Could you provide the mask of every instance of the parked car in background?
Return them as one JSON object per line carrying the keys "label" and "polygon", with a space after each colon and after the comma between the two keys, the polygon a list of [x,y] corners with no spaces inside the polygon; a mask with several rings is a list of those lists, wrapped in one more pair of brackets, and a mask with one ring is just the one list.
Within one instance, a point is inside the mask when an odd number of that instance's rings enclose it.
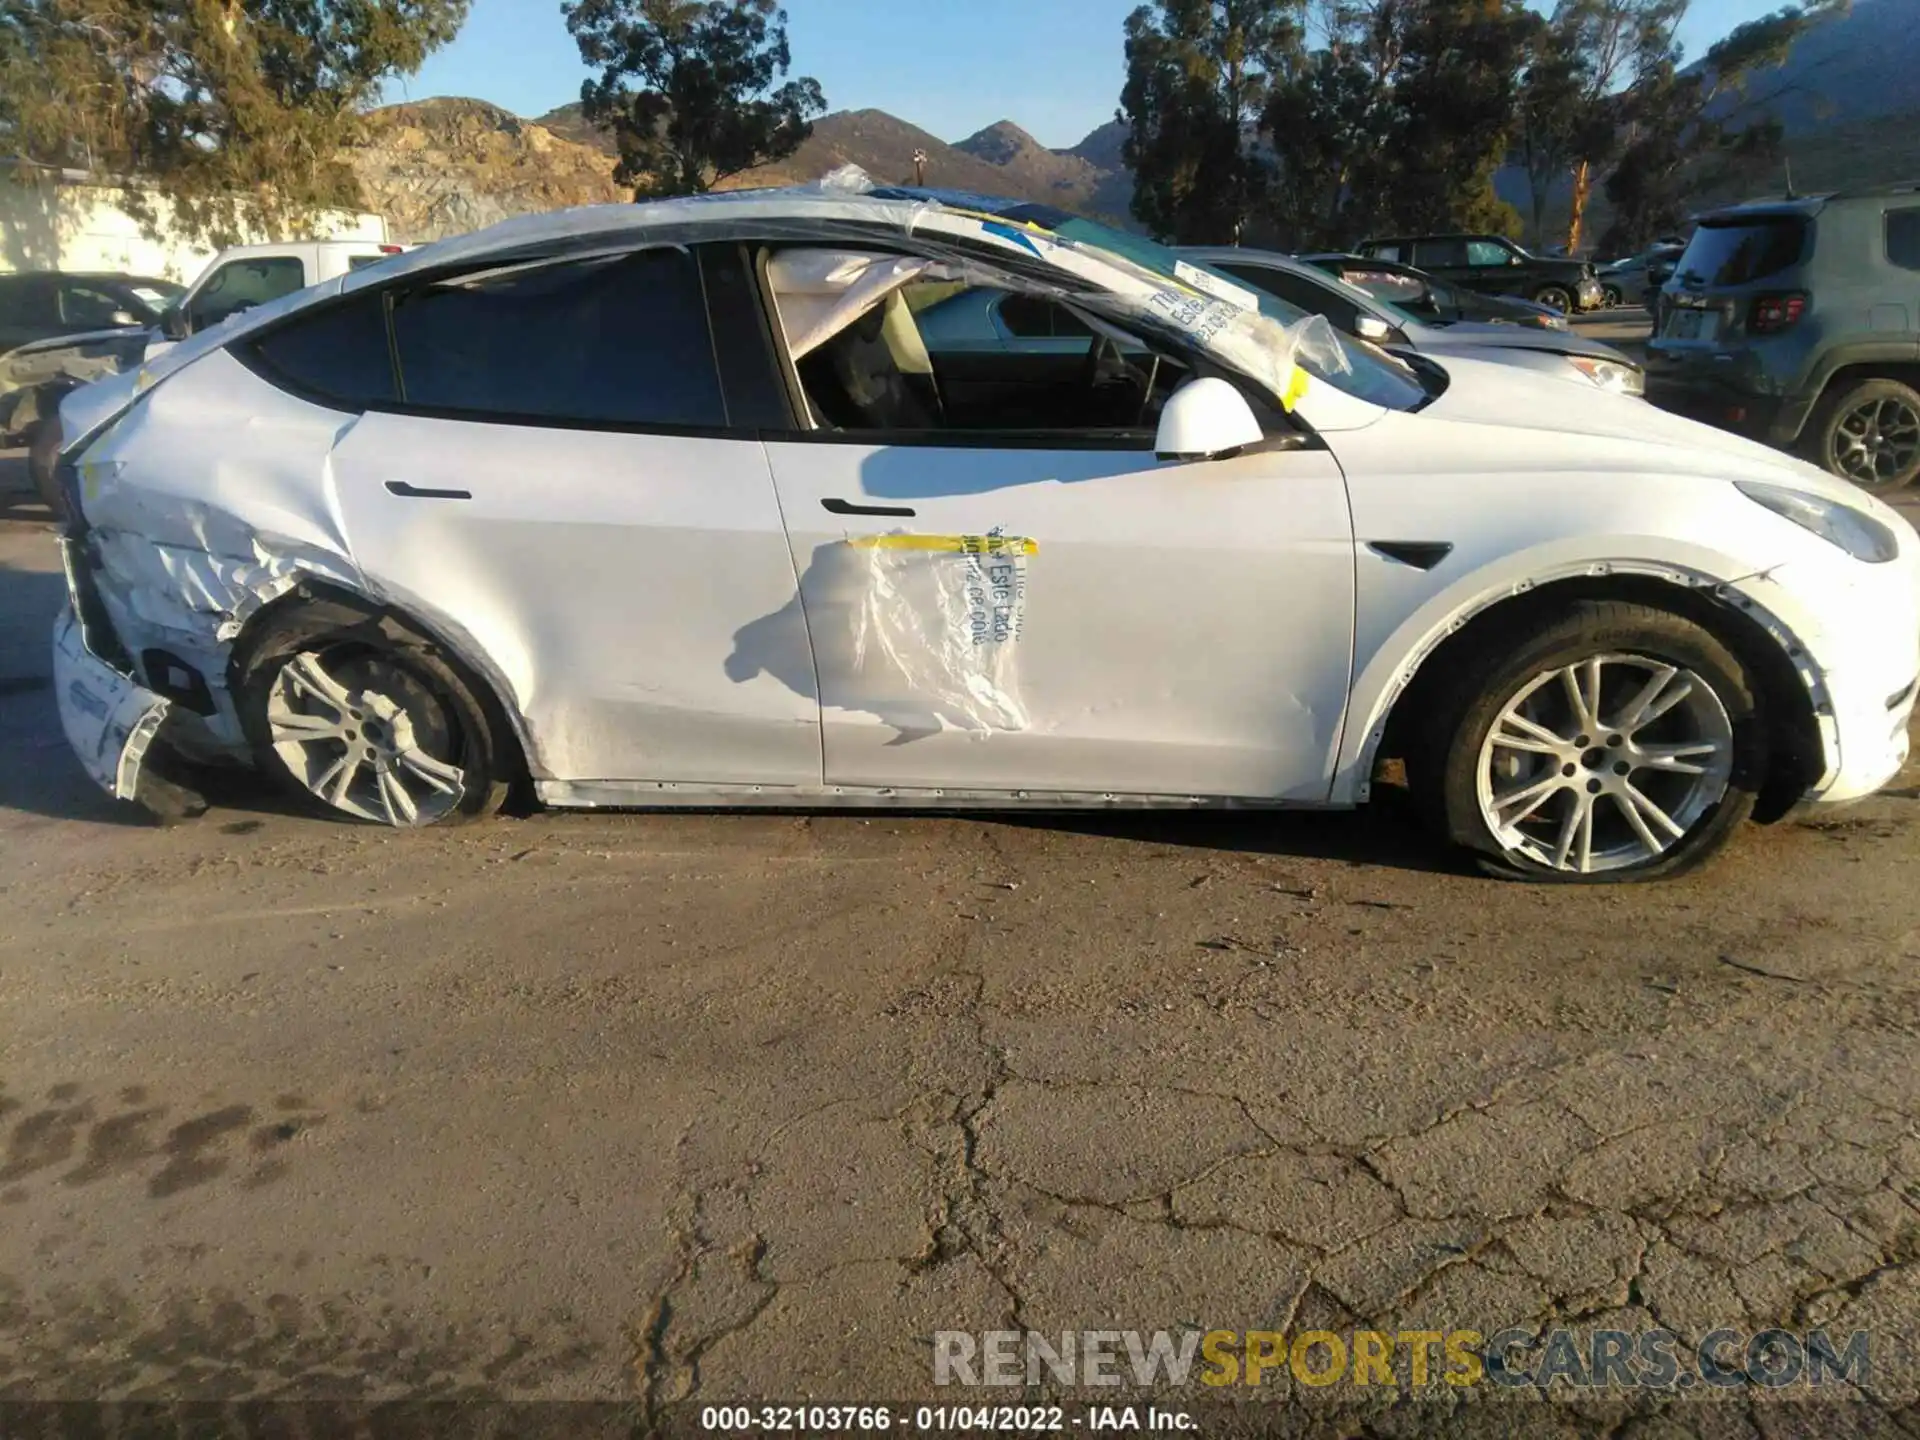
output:
{"label": "parked car in background", "polygon": [[369,241],[307,241],[230,247],[220,252],[160,321],[160,347],[186,338],[246,310],[405,251],[405,245]]}
{"label": "parked car in background", "polygon": [[1798,451],[1830,472],[1874,491],[1896,490],[1920,477],[1920,183],[1910,182],[1820,196],[1737,205],[1702,217],[1662,294],[1659,327],[1649,346],[1649,387],[1662,405]]}
{"label": "parked car in background", "polygon": [[1604,294],[1590,262],[1570,258],[1534,255],[1503,236],[1458,234],[1365,239],[1356,248],[1360,254],[1410,264],[1439,278],[1485,294],[1516,295],[1568,314],[1601,307]]}
{"label": "parked car in background", "polygon": [[[52,476],[53,447],[38,435],[42,423],[56,413],[63,397],[86,383],[133,368],[168,349],[178,341],[255,306],[403,252],[407,246],[369,240],[276,243],[233,247],[218,253],[189,288],[165,281],[129,281],[129,285],[160,294],[166,303],[150,306],[129,325],[113,319],[112,328],[55,336],[0,354],[0,442],[29,446],[29,472],[44,503],[58,516],[64,503]],[[0,276],[0,285],[13,278],[33,278]]]}
{"label": "parked car in background", "polygon": [[114,274],[81,274],[54,272],[0,273],[0,354],[27,343],[119,327],[147,326],[157,322],[162,312],[184,291],[182,285],[163,279]]}
{"label": "parked car in background", "polygon": [[1325,316],[1339,331],[1397,350],[1404,349],[1434,356],[1461,353],[1538,370],[1561,379],[1587,382],[1624,394],[1644,393],[1643,369],[1619,349],[1557,329],[1471,321],[1429,321],[1392,302],[1384,301],[1301,258],[1239,247],[1188,247],[1179,252],[1231,275],[1306,312]]}
{"label": "parked car in background", "polygon": [[[909,190],[855,190],[844,174],[831,185],[531,215],[275,300],[63,402],[69,607],[56,624],[54,694],[76,755],[105,789],[131,798],[163,754],[256,763],[318,809],[358,821],[415,826],[487,814],[517,781],[554,806],[1349,807],[1366,802],[1383,756],[1403,757],[1415,801],[1446,839],[1500,874],[1554,881],[1654,879],[1697,866],[1753,816],[1872,792],[1903,764],[1920,646],[1920,538],[1897,513],[1787,457],[1620,396],[1467,355],[1391,357],[1204,263],[1045,206]],[[916,317],[973,288],[1056,306],[1096,337],[1082,352],[931,353]]]}
{"label": "parked car in background", "polygon": [[1566,331],[1568,324],[1565,312],[1513,296],[1481,294],[1438,279],[1412,266],[1379,258],[1334,252],[1301,255],[1301,259],[1429,323],[1481,322],[1514,324]]}
{"label": "parked car in background", "polygon": [[1597,272],[1606,306],[1643,305],[1652,308],[1653,298],[1672,273],[1676,262],[1685,245],[1663,244],[1631,257],[1602,265]]}

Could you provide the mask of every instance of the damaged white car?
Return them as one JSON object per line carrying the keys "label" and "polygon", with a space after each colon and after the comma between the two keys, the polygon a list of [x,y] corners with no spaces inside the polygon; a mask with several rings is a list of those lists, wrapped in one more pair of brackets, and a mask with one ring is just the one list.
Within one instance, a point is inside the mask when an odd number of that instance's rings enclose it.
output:
{"label": "damaged white car", "polygon": [[[62,411],[71,606],[57,633],[58,697],[74,748],[112,794],[136,799],[167,757],[253,763],[342,817],[411,826],[487,814],[516,783],[553,806],[1355,806],[1390,756],[1441,831],[1500,873],[1569,881],[1670,875],[1712,854],[1746,818],[1869,794],[1902,764],[1920,654],[1920,540],[1883,504],[1790,458],[1625,398],[1463,356],[1400,361],[1149,242],[1036,206],[831,184],[516,219],[264,305],[67,400]],[[914,317],[974,287],[1061,345],[930,354]]]}

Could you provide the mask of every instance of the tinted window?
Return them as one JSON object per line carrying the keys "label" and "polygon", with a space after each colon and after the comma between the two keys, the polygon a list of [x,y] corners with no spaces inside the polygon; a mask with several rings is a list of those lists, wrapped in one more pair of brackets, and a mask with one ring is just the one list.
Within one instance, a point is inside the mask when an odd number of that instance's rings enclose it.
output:
{"label": "tinted window", "polygon": [[699,275],[692,255],[680,250],[660,249],[609,258],[522,266],[448,280],[399,297],[392,315],[405,401],[409,404],[481,414],[620,424],[719,426],[726,422]]}
{"label": "tinted window", "polygon": [[1760,217],[1701,222],[1676,268],[1682,280],[1703,286],[1731,286],[1761,279],[1794,265],[1800,257],[1807,229],[1806,218],[1798,216]]}
{"label": "tinted window", "polygon": [[1404,247],[1398,243],[1386,244],[1376,244],[1363,246],[1365,253],[1378,258],[1398,263],[1404,259],[1403,252]]}
{"label": "tinted window", "polygon": [[1308,278],[1287,270],[1236,263],[1218,263],[1215,267],[1289,303],[1307,313],[1324,315],[1336,327],[1351,332],[1358,316],[1358,308],[1329,287],[1320,285]]}
{"label": "tinted window", "polygon": [[125,315],[140,319],[140,307],[128,299],[82,283],[69,282],[60,287],[59,302],[62,322],[74,325],[92,327],[107,327],[127,323]]}
{"label": "tinted window", "polygon": [[1890,263],[1903,268],[1920,270],[1920,207],[1888,211],[1886,218],[1886,238],[1887,256]]}
{"label": "tinted window", "polygon": [[1438,266],[1458,266],[1467,263],[1467,249],[1465,241],[1457,240],[1419,241],[1413,248],[1413,264],[1423,269]]}
{"label": "tinted window", "polygon": [[49,323],[55,319],[50,288],[39,275],[0,278],[0,323],[17,324]]}
{"label": "tinted window", "polygon": [[321,399],[340,402],[356,408],[396,398],[381,295],[367,295],[305,313],[272,329],[249,347],[272,379]]}
{"label": "tinted window", "polygon": [[1509,264],[1513,258],[1512,253],[1504,246],[1491,240],[1471,240],[1466,243],[1467,263],[1474,266],[1504,266]]}
{"label": "tinted window", "polygon": [[1070,312],[1040,297],[1026,294],[1008,294],[998,305],[999,317],[1013,336],[1025,338],[1037,337],[1052,338],[1066,337],[1081,338],[1090,337],[1093,333],[1089,327]]}
{"label": "tinted window", "polygon": [[196,332],[223,321],[231,315],[284,296],[304,287],[306,282],[303,262],[296,257],[263,257],[230,261],[214,272],[191,298],[188,311],[189,328]]}

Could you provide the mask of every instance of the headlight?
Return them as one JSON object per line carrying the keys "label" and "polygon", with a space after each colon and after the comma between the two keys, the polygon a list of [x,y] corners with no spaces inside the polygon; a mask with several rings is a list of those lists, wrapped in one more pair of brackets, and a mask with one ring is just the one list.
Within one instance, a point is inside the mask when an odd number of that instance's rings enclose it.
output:
{"label": "headlight", "polygon": [[1636,366],[1622,362],[1586,356],[1567,356],[1569,363],[1602,389],[1615,393],[1636,396],[1645,395],[1645,373]]}
{"label": "headlight", "polygon": [[1868,563],[1883,563],[1896,558],[1899,549],[1895,533],[1876,519],[1838,501],[1794,489],[1755,482],[1736,482],[1738,489],[1750,499],[1834,545],[1856,559]]}

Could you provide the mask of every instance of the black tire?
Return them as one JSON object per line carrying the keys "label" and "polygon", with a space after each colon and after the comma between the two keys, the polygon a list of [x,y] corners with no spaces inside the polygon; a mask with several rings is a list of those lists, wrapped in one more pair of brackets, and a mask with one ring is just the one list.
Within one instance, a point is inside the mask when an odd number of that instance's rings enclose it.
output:
{"label": "black tire", "polygon": [[[1833,388],[1819,402],[1801,439],[1806,457],[1830,473],[1878,495],[1903,489],[1920,476],[1920,391],[1892,379],[1868,379]],[[1879,415],[1904,416],[1899,435],[1881,436],[1876,423],[1872,433],[1889,441],[1906,439],[1905,446],[1890,445],[1885,465],[1867,462],[1845,429],[1870,406]]]}
{"label": "black tire", "polygon": [[435,641],[393,613],[330,597],[302,597],[268,614],[244,637],[232,660],[232,673],[240,717],[261,769],[308,807],[338,820],[370,818],[329,804],[294,773],[273,742],[268,720],[269,701],[283,669],[303,653],[325,656],[329,665],[379,667],[383,674],[404,677],[416,705],[437,705],[436,758],[462,770],[461,794],[450,809],[423,824],[461,823],[498,812],[521,768],[517,742],[492,691]]}
{"label": "black tire", "polygon": [[1533,297],[1534,302],[1567,315],[1575,313],[1576,307],[1572,293],[1566,287],[1555,285],[1545,285],[1536,290]]}
{"label": "black tire", "polygon": [[1624,294],[1616,285],[1607,284],[1602,286],[1602,302],[1603,308],[1618,308],[1624,304]]}
{"label": "black tire", "polygon": [[[1669,878],[1697,868],[1721,851],[1752,812],[1767,769],[1767,742],[1758,689],[1736,656],[1708,630],[1691,620],[1647,605],[1617,601],[1582,601],[1556,614],[1538,615],[1504,627],[1496,623],[1470,640],[1471,653],[1436,698],[1429,725],[1409,750],[1409,781],[1418,812],[1444,837],[1470,854],[1479,868],[1497,877],[1551,883],[1615,883]],[[1482,749],[1502,711],[1535,677],[1602,655],[1635,657],[1678,667],[1708,684],[1731,726],[1731,765],[1724,790],[1665,852],[1642,863],[1585,873],[1555,869],[1506,848],[1485,819],[1478,790]]]}
{"label": "black tire", "polygon": [[61,433],[57,419],[44,419],[35,422],[28,433],[28,468],[36,493],[56,521],[63,522],[67,519],[65,503],[56,480],[56,471]]}

